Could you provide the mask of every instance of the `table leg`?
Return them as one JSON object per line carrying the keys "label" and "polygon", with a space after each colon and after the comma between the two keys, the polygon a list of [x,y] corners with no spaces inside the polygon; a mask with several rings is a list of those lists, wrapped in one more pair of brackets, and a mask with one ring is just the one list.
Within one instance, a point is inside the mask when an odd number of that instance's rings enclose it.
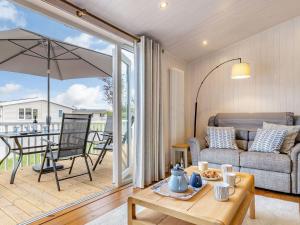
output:
{"label": "table leg", "polygon": [[7,140],[4,139],[6,138],[1,137],[1,140],[6,144],[8,148],[8,152],[7,153],[4,157],[0,162],[0,167],[2,164],[9,155],[11,152],[11,147]]}
{"label": "table leg", "polygon": [[133,223],[133,219],[136,219],[136,209],[135,205],[130,197],[128,199],[128,225],[132,225]]}
{"label": "table leg", "polygon": [[13,170],[11,177],[10,184],[13,184],[14,182],[15,177],[18,169],[22,161],[23,157],[23,149],[20,143],[19,142],[18,138],[14,138],[14,140],[17,146],[18,146],[19,154],[19,158],[17,164]]}
{"label": "table leg", "polygon": [[186,148],[184,151],[184,158],[185,168],[189,167],[188,166],[188,153],[187,155],[188,151]]}
{"label": "table leg", "polygon": [[255,195],[254,195],[250,205],[250,217],[251,219],[255,219]]}

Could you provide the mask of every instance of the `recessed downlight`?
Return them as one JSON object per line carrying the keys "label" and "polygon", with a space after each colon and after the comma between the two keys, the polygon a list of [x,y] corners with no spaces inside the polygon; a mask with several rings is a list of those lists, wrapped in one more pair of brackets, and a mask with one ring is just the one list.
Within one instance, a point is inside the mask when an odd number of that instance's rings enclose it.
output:
{"label": "recessed downlight", "polygon": [[164,9],[168,6],[168,2],[166,1],[161,1],[160,4],[160,8],[163,9]]}
{"label": "recessed downlight", "polygon": [[208,43],[208,41],[207,40],[203,40],[202,43],[205,47]]}

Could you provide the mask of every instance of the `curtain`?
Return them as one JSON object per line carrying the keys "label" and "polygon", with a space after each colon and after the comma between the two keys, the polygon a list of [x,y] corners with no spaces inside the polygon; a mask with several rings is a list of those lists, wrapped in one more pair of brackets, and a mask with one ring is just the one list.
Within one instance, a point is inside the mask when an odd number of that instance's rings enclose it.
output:
{"label": "curtain", "polygon": [[135,44],[136,66],[136,117],[136,135],[135,159],[133,180],[135,187],[143,188],[148,185],[165,177],[165,165],[163,143],[163,114],[161,90],[162,86],[161,79],[161,48],[159,43],[147,37],[143,36],[140,42]]}

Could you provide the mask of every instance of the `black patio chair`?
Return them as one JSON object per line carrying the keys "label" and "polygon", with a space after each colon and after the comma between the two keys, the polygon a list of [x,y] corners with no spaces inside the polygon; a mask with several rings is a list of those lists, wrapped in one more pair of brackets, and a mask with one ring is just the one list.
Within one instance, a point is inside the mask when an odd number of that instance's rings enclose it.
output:
{"label": "black patio chair", "polygon": [[89,156],[92,155],[99,155],[91,152],[92,148],[96,150],[99,150],[94,148],[96,148],[100,146],[104,146],[107,141],[110,142],[109,137],[112,137],[113,121],[111,116],[107,116],[104,131],[91,131],[89,132],[93,133],[92,137],[89,141],[88,139],[88,143],[90,143],[87,153],[92,165],[93,165],[93,162],[91,157]]}
{"label": "black patio chair", "polygon": [[[92,178],[88,164],[86,150],[87,140],[89,132],[91,120],[91,114],[63,114],[61,129],[61,132],[58,145],[52,141],[46,140],[48,143],[48,147],[44,155],[41,168],[44,168],[44,164],[47,157],[52,161],[58,191],[60,191],[60,186],[59,181],[76,177],[88,174],[91,182]],[[83,157],[85,161],[87,172],[80,174],[59,179],[57,174],[56,165],[56,161],[67,160],[72,160],[71,166],[64,169],[69,169],[69,174],[71,174],[74,163],[77,157]],[[38,181],[39,182],[43,173],[43,169],[41,169],[39,174]]]}

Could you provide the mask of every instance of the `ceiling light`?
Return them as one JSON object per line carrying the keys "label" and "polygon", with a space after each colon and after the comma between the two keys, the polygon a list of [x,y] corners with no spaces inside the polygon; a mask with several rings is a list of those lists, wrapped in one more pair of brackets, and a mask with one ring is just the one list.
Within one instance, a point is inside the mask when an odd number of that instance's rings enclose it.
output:
{"label": "ceiling light", "polygon": [[202,43],[205,47],[208,43],[207,40],[203,40]]}
{"label": "ceiling light", "polygon": [[168,3],[165,1],[161,1],[160,3],[160,7],[161,9],[165,9],[167,7]]}

